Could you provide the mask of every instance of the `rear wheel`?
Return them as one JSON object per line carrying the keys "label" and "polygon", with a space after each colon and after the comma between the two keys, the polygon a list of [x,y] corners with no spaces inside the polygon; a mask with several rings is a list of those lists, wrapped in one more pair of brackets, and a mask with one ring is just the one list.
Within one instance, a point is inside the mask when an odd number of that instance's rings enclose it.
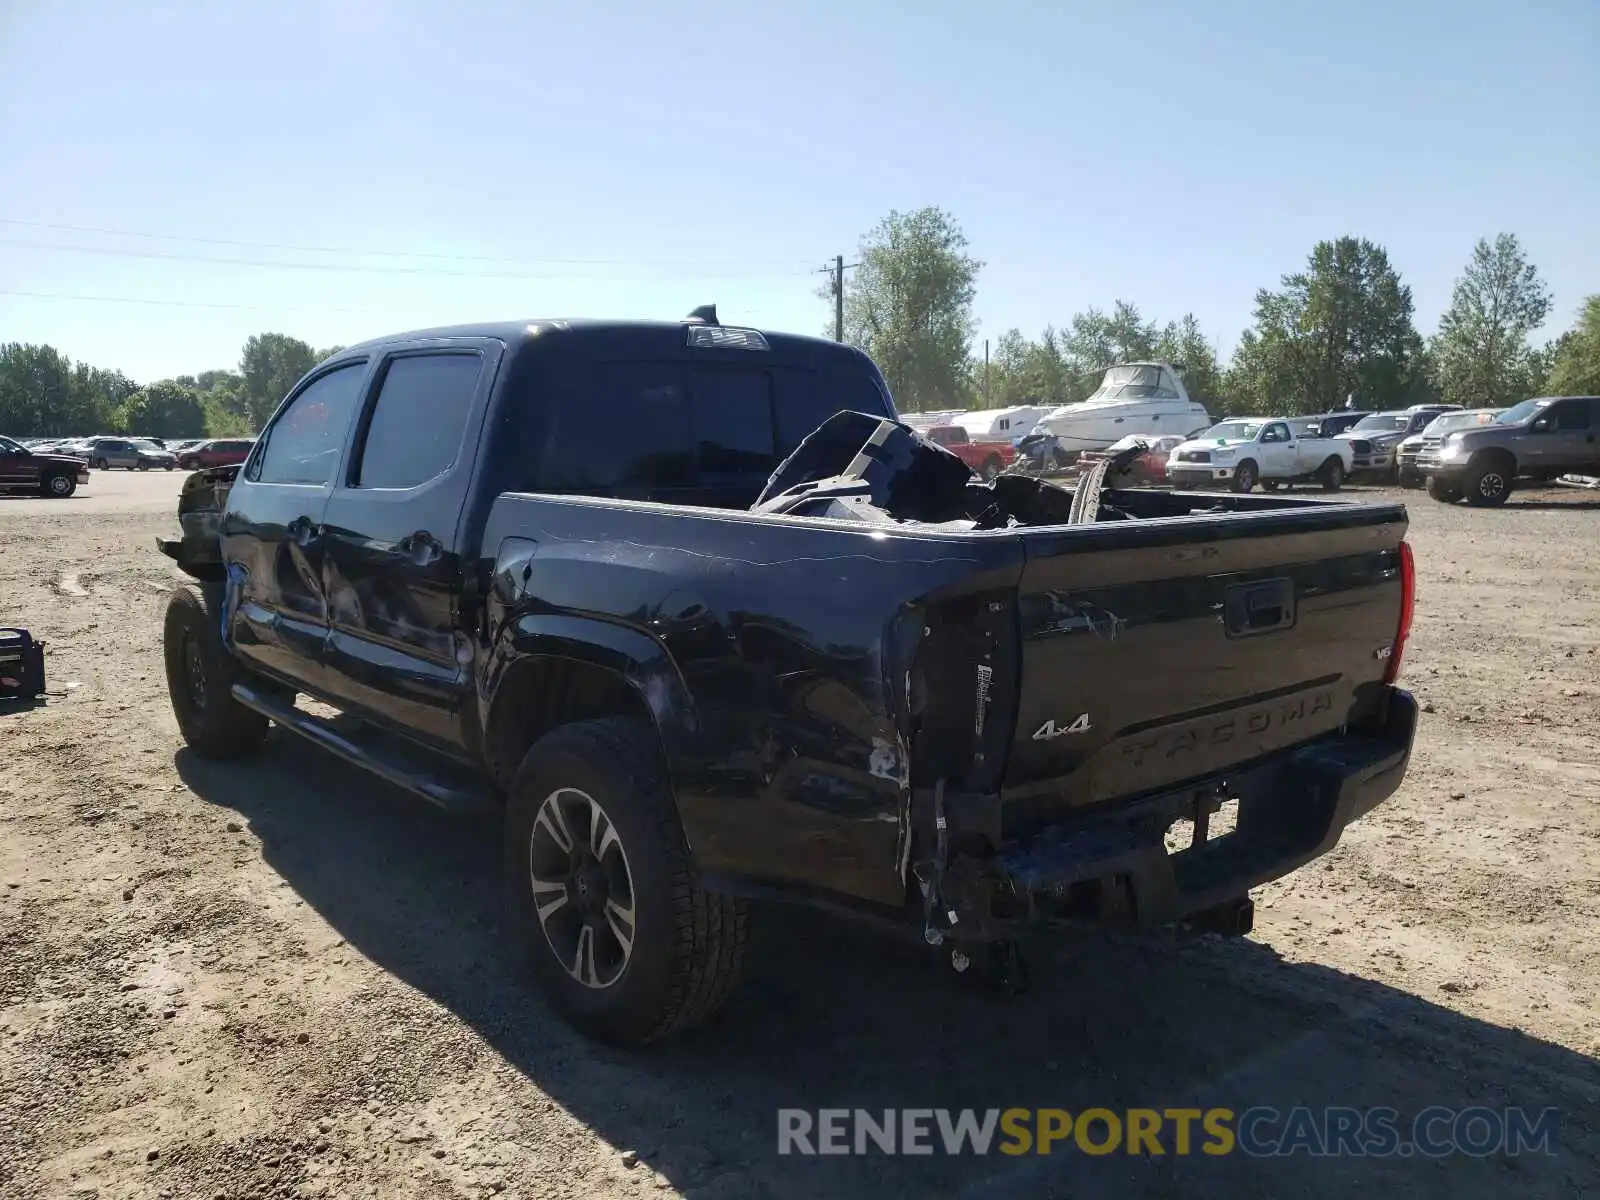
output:
{"label": "rear wheel", "polygon": [[268,718],[240,704],[232,695],[232,686],[246,677],[244,671],[223,645],[220,629],[222,587],[218,584],[183,584],[171,593],[165,616],[163,646],[167,681],[174,712],[187,745],[203,758],[228,759],[245,756],[259,748],[268,732]]}
{"label": "rear wheel", "polygon": [[1270,492],[1274,492],[1278,491],[1281,485],[1279,480],[1262,480],[1261,485],[1264,491]]}
{"label": "rear wheel", "polygon": [[1491,462],[1474,467],[1469,473],[1463,487],[1469,505],[1493,507],[1503,505],[1510,495],[1512,488],[1512,473],[1500,463]]}
{"label": "rear wheel", "polygon": [[1341,461],[1337,458],[1329,458],[1318,470],[1318,479],[1324,491],[1333,492],[1339,491],[1345,480],[1345,470]]}
{"label": "rear wheel", "polygon": [[1259,477],[1257,465],[1253,461],[1247,459],[1240,463],[1235,471],[1233,479],[1233,491],[1240,493],[1249,493],[1254,489]]}
{"label": "rear wheel", "polygon": [[41,481],[40,490],[44,496],[54,498],[66,498],[72,496],[75,492],[77,484],[75,476],[69,473],[55,472],[44,477]]}
{"label": "rear wheel", "polygon": [[517,953],[531,957],[533,969],[556,1007],[575,1027],[604,1040],[626,1044],[647,1043],[696,1024],[719,1009],[738,979],[744,955],[746,915],[744,902],[704,891],[696,881],[654,732],[640,720],[610,718],[570,724],[545,735],[526,753],[513,784],[506,813],[504,869],[509,925]]}
{"label": "rear wheel", "polygon": [[143,460],[139,460],[136,464],[136,468],[140,471],[145,471],[149,469],[149,464]]}
{"label": "rear wheel", "polygon": [[108,461],[102,457],[93,460],[92,465],[95,469],[102,470],[109,470]]}

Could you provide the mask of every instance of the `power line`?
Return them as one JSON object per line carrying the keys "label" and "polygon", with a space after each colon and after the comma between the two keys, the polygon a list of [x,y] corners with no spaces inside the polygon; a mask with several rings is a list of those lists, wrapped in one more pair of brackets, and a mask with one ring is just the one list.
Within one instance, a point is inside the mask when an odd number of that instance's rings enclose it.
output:
{"label": "power line", "polygon": [[[513,259],[493,256],[349,247],[336,247],[157,233],[93,226],[86,226],[0,217],[0,225],[197,244],[311,253],[471,262],[512,266],[551,265],[594,266],[654,266],[671,267],[716,265],[710,260],[694,259],[626,260],[553,258]],[[786,261],[780,265],[789,269],[793,264]]]}
{"label": "power line", "polygon": [[112,303],[139,304],[176,307],[276,312],[327,313],[365,315],[374,315],[375,310],[343,308],[305,308],[289,306],[272,306],[132,297],[109,296],[0,289],[0,295],[30,298]]}
{"label": "power line", "polygon": [[[369,264],[310,263],[208,256],[120,248],[67,245],[19,240],[0,241],[0,248],[15,247],[84,254],[184,262],[226,266],[368,274],[510,280],[561,279],[622,280],[647,276],[618,273],[598,275],[579,272],[539,270],[511,271],[474,271],[440,267],[381,266]],[[702,278],[774,278],[808,274],[806,269],[784,271],[736,271],[698,276]],[[685,275],[693,274],[689,269],[676,268]]]}

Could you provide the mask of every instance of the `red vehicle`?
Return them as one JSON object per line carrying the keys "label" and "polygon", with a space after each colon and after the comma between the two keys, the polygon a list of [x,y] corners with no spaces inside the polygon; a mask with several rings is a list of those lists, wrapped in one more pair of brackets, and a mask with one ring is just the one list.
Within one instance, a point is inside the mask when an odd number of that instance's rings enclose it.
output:
{"label": "red vehicle", "polygon": [[956,454],[985,480],[992,479],[1013,462],[1016,456],[1015,448],[1008,442],[986,440],[974,441],[964,427],[957,425],[942,425],[929,428],[924,435],[930,440]]}
{"label": "red vehicle", "polygon": [[1159,484],[1164,486],[1167,482],[1166,464],[1171,451],[1186,439],[1186,435],[1128,435],[1104,450],[1086,451],[1080,454],[1078,460],[1079,466],[1085,468],[1102,459],[1109,459],[1134,447],[1136,443],[1144,443],[1147,449],[1131,462],[1123,474],[1113,481],[1108,477],[1107,482],[1116,486],[1129,486]]}
{"label": "red vehicle", "polygon": [[7,437],[0,436],[0,493],[14,491],[37,492],[52,498],[69,498],[79,485],[89,483],[89,468],[82,459],[65,455],[37,452]]}
{"label": "red vehicle", "polygon": [[196,469],[239,464],[246,460],[254,444],[254,439],[217,439],[200,443],[181,452],[177,460],[180,467],[187,469]]}

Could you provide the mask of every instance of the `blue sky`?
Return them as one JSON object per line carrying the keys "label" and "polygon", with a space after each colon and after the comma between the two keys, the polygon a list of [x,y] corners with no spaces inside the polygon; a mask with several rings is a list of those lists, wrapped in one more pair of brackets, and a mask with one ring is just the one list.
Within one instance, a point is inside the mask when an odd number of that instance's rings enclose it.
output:
{"label": "blue sky", "polygon": [[[145,379],[235,363],[246,335],[276,328],[321,346],[433,323],[542,315],[676,316],[714,300],[727,320],[819,333],[830,317],[811,273],[893,209],[939,203],[957,216],[982,261],[976,309],[983,336],[1062,323],[1080,309],[1126,297],[1160,320],[1192,310],[1226,354],[1249,321],[1254,291],[1299,266],[1316,239],[1354,233],[1383,243],[1415,292],[1420,328],[1431,333],[1476,237],[1515,231],[1555,293],[1550,332],[1569,326],[1584,295],[1600,290],[1600,5],[1593,0],[1350,0],[1344,3],[1022,0],[743,5],[379,0],[218,4],[0,0],[0,294],[0,310],[0,340],[48,341],[72,356]],[[111,303],[61,297],[125,297],[166,303]]]}

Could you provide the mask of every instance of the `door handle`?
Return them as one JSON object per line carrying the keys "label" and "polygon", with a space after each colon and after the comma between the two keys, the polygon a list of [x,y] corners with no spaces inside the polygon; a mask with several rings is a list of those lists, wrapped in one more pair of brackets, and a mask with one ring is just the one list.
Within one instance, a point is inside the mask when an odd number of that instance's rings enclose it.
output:
{"label": "door handle", "polygon": [[303,515],[291,521],[285,529],[294,544],[304,547],[318,539],[322,533],[322,527],[312,522],[309,517]]}
{"label": "door handle", "polygon": [[443,552],[443,547],[427,530],[421,530],[402,538],[395,548],[417,566],[429,566],[438,560]]}

